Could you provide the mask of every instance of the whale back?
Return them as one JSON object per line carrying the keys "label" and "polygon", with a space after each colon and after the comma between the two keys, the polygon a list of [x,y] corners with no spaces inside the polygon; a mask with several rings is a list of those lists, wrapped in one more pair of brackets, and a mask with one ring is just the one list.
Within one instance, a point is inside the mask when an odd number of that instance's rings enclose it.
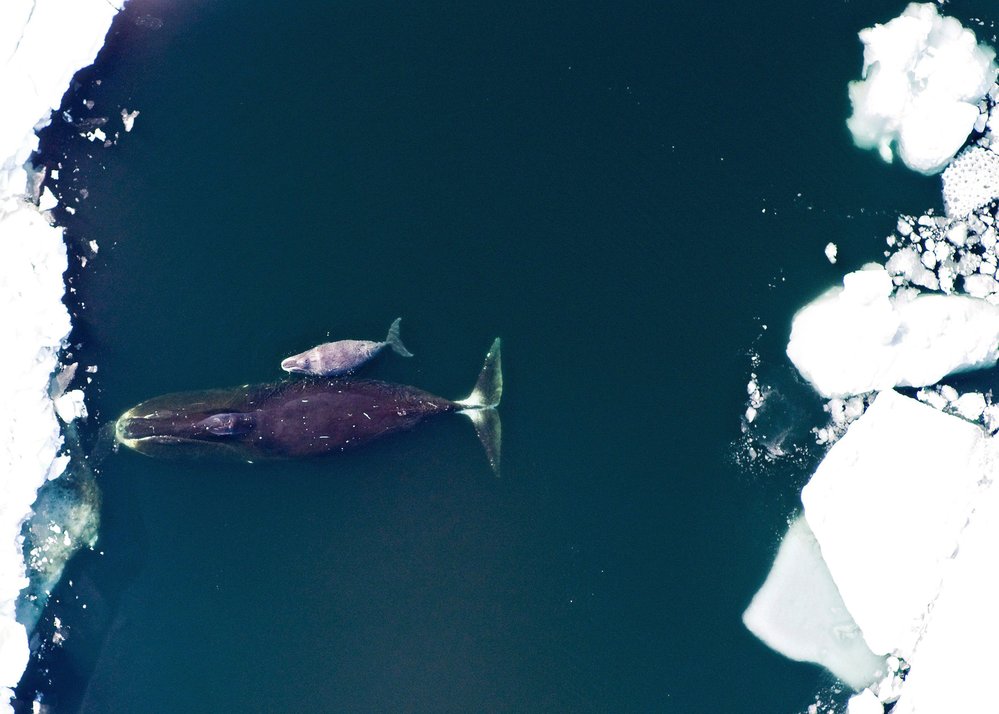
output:
{"label": "whale back", "polygon": [[370,380],[322,379],[259,385],[245,385],[227,390],[210,390],[169,394],[146,401],[129,410],[119,418],[116,429],[118,441],[142,453],[158,456],[233,458],[250,461],[261,459],[301,457],[348,450],[385,435],[411,428],[427,417],[454,411],[459,407],[454,402],[410,386]]}

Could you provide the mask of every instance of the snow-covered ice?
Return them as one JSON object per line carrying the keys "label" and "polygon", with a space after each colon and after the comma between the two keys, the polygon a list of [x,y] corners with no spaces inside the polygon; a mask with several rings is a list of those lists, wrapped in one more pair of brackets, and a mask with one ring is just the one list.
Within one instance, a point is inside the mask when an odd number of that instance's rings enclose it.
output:
{"label": "snow-covered ice", "polygon": [[86,419],[88,414],[84,399],[84,392],[78,388],[65,393],[54,400],[54,406],[57,414],[63,422],[68,423],[78,418]]}
{"label": "snow-covered ice", "polygon": [[976,507],[960,540],[960,547],[948,567],[924,634],[910,660],[911,671],[906,680],[894,712],[898,714],[914,714],[918,712],[960,712],[987,711],[996,707],[994,660],[995,643],[999,640],[999,615],[995,606],[999,599],[999,574],[996,569],[996,555],[999,550],[999,489],[994,484],[976,502]]}
{"label": "snow-covered ice", "polygon": [[[0,94],[5,100],[0,116],[0,254],[0,334],[4,334],[4,349],[0,351],[0,584],[0,709],[7,710],[6,695],[18,681],[29,659],[26,629],[15,621],[15,603],[19,592],[27,583],[20,531],[40,485],[62,473],[68,457],[57,455],[63,440],[48,389],[58,353],[70,331],[70,318],[62,302],[67,256],[60,229],[52,227],[30,200],[35,183],[29,157],[38,145],[37,130],[49,123],[52,109],[57,108],[75,72],[94,61],[121,0],[8,0],[0,8]],[[51,206],[51,196],[44,194],[44,206]]]}
{"label": "snow-covered ice", "polygon": [[935,383],[948,374],[991,366],[999,359],[999,307],[981,299],[955,295],[891,295],[894,287],[890,274],[880,266],[873,264],[845,276],[842,287],[834,287],[801,309],[794,317],[787,354],[800,373],[825,397],[842,397],[900,386],[923,386]]}
{"label": "snow-covered ice", "polygon": [[806,516],[841,595],[872,651],[878,654],[899,653],[908,659],[923,628],[930,603],[936,598],[947,562],[957,549],[958,537],[970,514],[984,474],[985,436],[981,428],[892,391],[884,391],[830,450],[801,494]]}
{"label": "snow-covered ice", "polygon": [[885,161],[892,161],[894,148],[907,167],[928,174],[939,172],[968,139],[980,115],[979,102],[986,96],[996,77],[995,52],[986,45],[978,43],[973,32],[965,28],[955,19],[939,15],[936,6],[930,3],[911,3],[900,16],[884,24],[864,29],[859,34],[864,46],[862,80],[850,83],[849,92],[854,111],[847,123],[856,144],[862,148],[876,148]]}

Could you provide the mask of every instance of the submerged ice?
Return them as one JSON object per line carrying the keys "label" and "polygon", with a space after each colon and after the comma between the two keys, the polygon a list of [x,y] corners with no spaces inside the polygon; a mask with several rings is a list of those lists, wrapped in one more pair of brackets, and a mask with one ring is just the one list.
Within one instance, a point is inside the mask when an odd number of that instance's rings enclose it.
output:
{"label": "submerged ice", "polygon": [[819,549],[818,543],[805,518],[799,517],[792,522],[781,543],[770,573],[743,616],[746,627],[769,646],[795,660],[812,662],[822,665],[853,688],[860,689],[873,683],[885,674],[885,660],[872,652],[865,642],[855,621],[846,607]]}

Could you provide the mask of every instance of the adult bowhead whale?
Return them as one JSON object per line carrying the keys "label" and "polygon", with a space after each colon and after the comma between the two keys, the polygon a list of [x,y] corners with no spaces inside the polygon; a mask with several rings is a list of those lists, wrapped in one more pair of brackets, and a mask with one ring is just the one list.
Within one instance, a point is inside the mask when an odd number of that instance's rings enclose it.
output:
{"label": "adult bowhead whale", "polygon": [[488,353],[474,389],[466,399],[452,401],[410,386],[371,380],[337,379],[314,379],[169,394],[137,404],[119,417],[114,428],[117,442],[152,457],[213,457],[249,461],[312,456],[354,449],[384,435],[411,428],[427,417],[454,412],[465,414],[472,420],[494,472],[499,473],[501,445],[501,423],[496,409],[503,394],[499,338],[495,339]]}

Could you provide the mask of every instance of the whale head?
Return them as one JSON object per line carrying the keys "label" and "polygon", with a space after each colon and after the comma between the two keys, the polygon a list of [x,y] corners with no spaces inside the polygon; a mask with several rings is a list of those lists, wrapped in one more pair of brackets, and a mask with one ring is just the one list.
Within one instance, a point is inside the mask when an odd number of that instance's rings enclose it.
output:
{"label": "whale head", "polygon": [[291,373],[311,374],[313,369],[313,361],[309,352],[306,352],[286,358],[281,363],[281,368],[285,371]]}

